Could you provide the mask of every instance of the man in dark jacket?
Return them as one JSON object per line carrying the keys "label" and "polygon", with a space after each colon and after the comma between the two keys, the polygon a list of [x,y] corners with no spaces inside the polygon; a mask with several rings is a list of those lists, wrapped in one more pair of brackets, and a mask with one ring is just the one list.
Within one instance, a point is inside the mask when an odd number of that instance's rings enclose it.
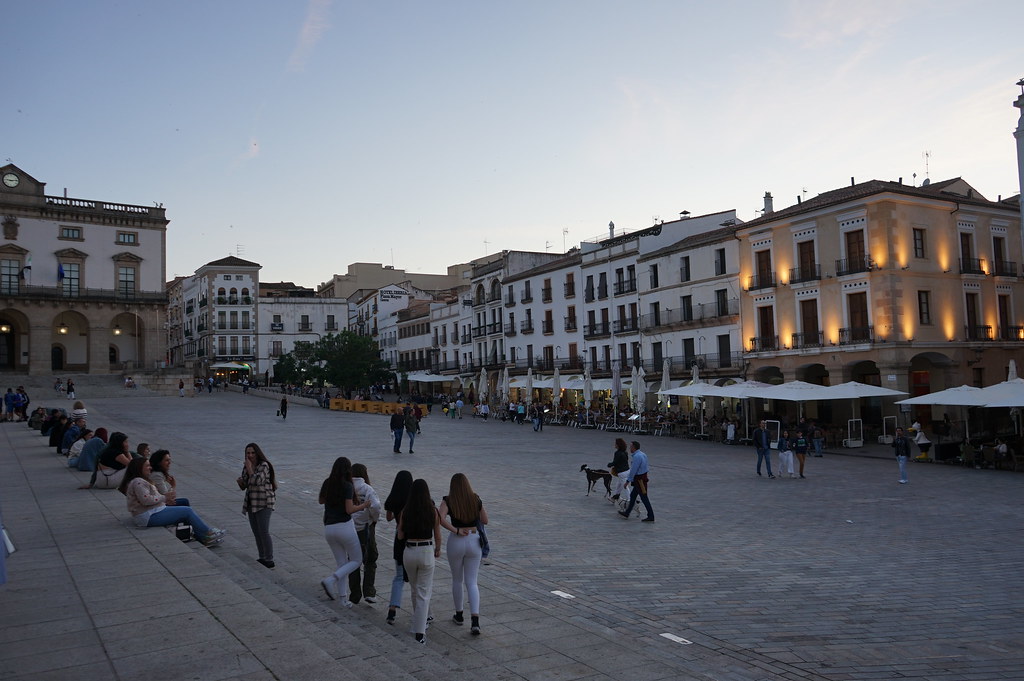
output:
{"label": "man in dark jacket", "polygon": [[400,449],[404,430],[405,418],[402,410],[398,410],[392,414],[390,421],[390,428],[394,436],[394,453],[401,453]]}
{"label": "man in dark jacket", "polygon": [[766,465],[767,476],[771,479],[775,477],[772,473],[771,468],[770,445],[771,441],[771,437],[764,420],[761,420],[758,428],[756,428],[753,434],[753,440],[757,453],[757,475],[761,477],[761,466],[763,458]]}
{"label": "man in dark jacket", "polygon": [[899,484],[904,484],[908,483],[906,465],[910,455],[910,441],[906,436],[902,427],[897,427],[891,445],[894,449],[894,451],[899,468]]}

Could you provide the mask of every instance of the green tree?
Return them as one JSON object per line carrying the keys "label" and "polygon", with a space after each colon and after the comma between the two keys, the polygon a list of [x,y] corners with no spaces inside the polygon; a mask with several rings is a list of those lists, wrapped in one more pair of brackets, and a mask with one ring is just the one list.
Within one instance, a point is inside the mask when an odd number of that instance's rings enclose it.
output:
{"label": "green tree", "polygon": [[370,337],[358,335],[345,329],[336,334],[329,334],[313,345],[312,357],[322,379],[336,386],[350,389],[387,381],[391,373],[388,365],[380,359],[378,346]]}

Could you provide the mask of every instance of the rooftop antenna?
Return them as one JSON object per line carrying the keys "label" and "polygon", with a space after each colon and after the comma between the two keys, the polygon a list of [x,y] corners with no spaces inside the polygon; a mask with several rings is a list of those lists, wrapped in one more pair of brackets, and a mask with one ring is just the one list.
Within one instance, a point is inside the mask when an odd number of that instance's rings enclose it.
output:
{"label": "rooftop antenna", "polygon": [[913,179],[913,184],[916,188],[916,180],[917,174],[915,171],[912,175]]}
{"label": "rooftop antenna", "polygon": [[489,243],[491,243],[487,240],[485,238],[483,242],[485,249],[485,255],[488,253],[489,249]]}
{"label": "rooftop antenna", "polygon": [[930,181],[930,157],[933,153],[929,150],[925,150],[922,154],[925,160],[926,166],[926,174],[925,172],[926,180]]}
{"label": "rooftop antenna", "polygon": [[236,257],[240,257],[244,256],[245,252],[245,246],[242,244],[236,244],[235,253]]}
{"label": "rooftop antenna", "polygon": [[565,246],[566,237],[569,232],[569,228],[563,228],[562,232],[563,244],[563,253],[566,251]]}
{"label": "rooftop antenna", "polygon": [[545,243],[545,251],[549,251],[551,247],[551,243],[550,242],[546,240]]}
{"label": "rooftop antenna", "polygon": [[806,198],[808,191],[806,187],[803,187],[802,190],[802,198],[806,199]]}

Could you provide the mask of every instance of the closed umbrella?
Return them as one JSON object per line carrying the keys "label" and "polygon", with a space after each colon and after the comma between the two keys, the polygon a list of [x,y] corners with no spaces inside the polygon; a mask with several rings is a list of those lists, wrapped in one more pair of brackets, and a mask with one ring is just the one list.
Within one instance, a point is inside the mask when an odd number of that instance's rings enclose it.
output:
{"label": "closed umbrella", "polygon": [[499,398],[501,403],[503,404],[509,400],[510,386],[510,380],[508,367],[507,366],[503,368],[502,379],[502,390]]}
{"label": "closed umbrella", "polygon": [[666,357],[663,361],[663,368],[660,392],[663,392],[672,388],[671,384],[670,371],[671,368],[669,359]]}
{"label": "closed umbrella", "polygon": [[526,401],[528,407],[532,402],[533,382],[534,378],[533,376],[532,367],[529,367],[526,379],[526,384],[525,388],[526,394]]}
{"label": "closed umbrella", "polygon": [[556,365],[552,379],[552,399],[554,403],[555,418],[556,422],[558,418],[558,408],[560,400],[561,384],[561,379],[559,369]]}
{"label": "closed umbrella", "polygon": [[617,417],[619,406],[619,402],[622,391],[621,371],[619,365],[614,365],[612,371],[612,377],[611,390],[613,406],[613,422],[617,427]]}
{"label": "closed umbrella", "polygon": [[487,397],[488,381],[487,373],[485,368],[481,368],[479,383],[477,390],[478,393],[477,398],[477,402],[485,402]]}
{"label": "closed umbrella", "polygon": [[643,412],[645,404],[647,388],[646,383],[645,372],[642,366],[636,369],[636,377],[632,384],[633,392],[635,399],[635,410],[640,416],[639,427],[642,427],[643,416]]}
{"label": "closed umbrella", "polygon": [[587,424],[589,424],[591,401],[593,390],[593,385],[589,366],[586,366],[584,374],[583,386],[584,400],[584,404],[586,411]]}

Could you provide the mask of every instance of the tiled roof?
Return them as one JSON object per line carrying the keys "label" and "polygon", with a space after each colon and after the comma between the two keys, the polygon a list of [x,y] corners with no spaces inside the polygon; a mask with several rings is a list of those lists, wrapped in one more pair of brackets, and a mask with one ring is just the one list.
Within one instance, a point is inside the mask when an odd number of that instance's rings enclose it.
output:
{"label": "tiled roof", "polygon": [[229,256],[224,258],[207,263],[204,267],[255,267],[260,268],[262,266],[257,263],[249,261],[233,256]]}
{"label": "tiled roof", "polygon": [[954,201],[965,204],[988,206],[1001,206],[1001,204],[987,200],[971,188],[972,196],[951,193],[947,188],[963,180],[960,177],[916,187],[892,181],[873,180],[829,191],[807,200],[764,215],[741,225],[739,229],[745,229],[790,218],[802,214],[868,197],[877,194],[889,192],[918,197]]}

